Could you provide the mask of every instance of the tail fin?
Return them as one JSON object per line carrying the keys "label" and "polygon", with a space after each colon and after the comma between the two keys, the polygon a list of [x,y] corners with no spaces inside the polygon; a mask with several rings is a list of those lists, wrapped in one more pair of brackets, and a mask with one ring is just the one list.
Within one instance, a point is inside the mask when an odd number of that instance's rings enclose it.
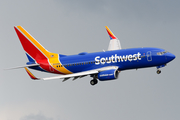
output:
{"label": "tail fin", "polygon": [[44,48],[40,43],[35,40],[36,39],[32,37],[23,27],[19,26],[15,26],[14,28],[16,32],[23,47],[30,62],[34,62],[34,60],[36,61],[43,60],[49,58],[54,54],[52,53],[51,53]]}
{"label": "tail fin", "polygon": [[[55,54],[57,53],[52,53],[48,51],[38,42],[24,29],[20,26],[15,26],[14,28],[24,49],[28,58],[30,62],[29,61],[25,67],[30,67],[30,66],[39,65],[35,67],[37,68],[33,68],[31,67],[33,69],[55,73],[62,74],[68,74],[73,73],[67,70],[67,69],[63,67],[59,68],[55,67],[58,66],[53,63],[59,63],[57,64],[62,65],[60,61],[59,57],[63,57],[66,55]],[[35,77],[28,72],[32,77],[32,78],[36,79]]]}

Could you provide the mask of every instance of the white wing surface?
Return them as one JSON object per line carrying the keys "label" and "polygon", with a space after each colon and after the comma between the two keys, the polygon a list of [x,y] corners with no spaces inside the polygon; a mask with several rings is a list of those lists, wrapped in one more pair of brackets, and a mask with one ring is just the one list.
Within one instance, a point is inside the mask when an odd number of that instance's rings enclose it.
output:
{"label": "white wing surface", "polygon": [[97,69],[87,71],[76,73],[64,75],[60,75],[52,77],[41,78],[37,78],[26,68],[25,68],[27,72],[30,76],[32,79],[37,80],[45,80],[60,79],[64,79],[63,82],[69,79],[69,78],[73,78],[73,80],[78,79],[76,78],[81,78],[88,75],[97,74],[102,71],[113,69],[118,69],[118,67],[116,66],[107,66],[109,67],[105,67]]}

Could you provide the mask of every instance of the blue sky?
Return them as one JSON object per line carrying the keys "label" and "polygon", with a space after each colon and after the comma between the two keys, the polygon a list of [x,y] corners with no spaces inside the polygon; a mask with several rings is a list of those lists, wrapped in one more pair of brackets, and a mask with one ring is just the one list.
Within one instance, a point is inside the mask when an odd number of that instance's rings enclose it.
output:
{"label": "blue sky", "polygon": [[[179,84],[179,60],[180,16],[179,12],[180,1],[176,0],[171,1],[165,0],[110,0],[94,0],[88,1],[80,0],[74,1],[52,0],[30,0],[25,1],[19,0],[0,1],[0,52],[1,56],[0,69],[0,120],[48,120],[79,120],[83,119],[90,120],[107,120],[111,119],[136,120],[144,119],[145,120],[160,120],[179,119],[180,106],[179,102],[180,100],[179,93],[180,89]],[[101,82],[94,87],[89,84],[91,78],[87,77],[73,81],[69,81],[62,83],[62,80],[40,81],[34,81],[29,78],[24,69],[5,71],[2,69],[17,66],[23,65],[28,61],[15,32],[13,27],[17,25],[21,25],[47,49],[52,52],[69,55],[73,54],[77,54],[81,52],[93,52],[107,50],[109,42],[109,37],[105,29],[107,25],[121,41],[122,48],[145,47],[155,47],[162,48],[176,55],[176,59],[163,68],[160,75],[156,75],[156,68],[151,68],[135,70],[130,70],[121,72],[118,79],[113,81]],[[54,75],[31,70],[38,77],[52,76]]]}

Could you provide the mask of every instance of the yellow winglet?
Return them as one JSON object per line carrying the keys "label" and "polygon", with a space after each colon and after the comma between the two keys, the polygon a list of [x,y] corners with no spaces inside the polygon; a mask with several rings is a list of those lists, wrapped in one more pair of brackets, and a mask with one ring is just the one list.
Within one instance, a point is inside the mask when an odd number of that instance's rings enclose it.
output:
{"label": "yellow winglet", "polygon": [[31,79],[35,80],[39,80],[41,78],[36,78],[27,68],[26,66],[25,69],[28,74],[31,78]]}
{"label": "yellow winglet", "polygon": [[112,39],[118,39],[116,37],[112,32],[107,26],[105,26],[111,40]]}

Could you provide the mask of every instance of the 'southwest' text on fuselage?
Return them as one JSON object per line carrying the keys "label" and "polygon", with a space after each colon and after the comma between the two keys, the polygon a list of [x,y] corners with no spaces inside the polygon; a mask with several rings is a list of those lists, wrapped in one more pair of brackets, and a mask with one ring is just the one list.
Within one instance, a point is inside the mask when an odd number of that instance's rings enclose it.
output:
{"label": "'southwest' text on fuselage", "polygon": [[132,54],[120,56],[116,55],[118,54],[113,55],[110,57],[104,57],[96,56],[95,59],[95,64],[98,65],[101,63],[101,64],[110,63],[112,62],[113,63],[127,61],[127,60],[131,62],[132,61],[142,60],[141,59],[140,55],[141,57],[141,53],[138,52],[137,54],[133,54],[132,56]]}

